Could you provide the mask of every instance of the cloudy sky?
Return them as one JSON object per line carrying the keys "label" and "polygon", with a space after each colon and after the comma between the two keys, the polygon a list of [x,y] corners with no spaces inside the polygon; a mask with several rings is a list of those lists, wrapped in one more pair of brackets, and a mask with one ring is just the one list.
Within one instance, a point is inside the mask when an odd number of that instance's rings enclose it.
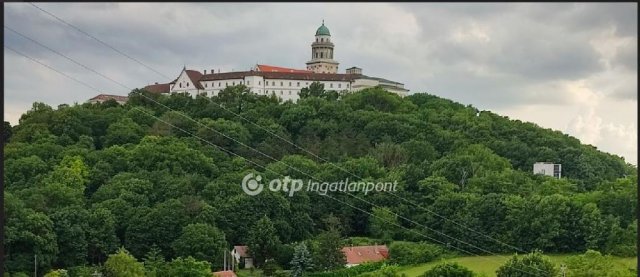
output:
{"label": "cloudy sky", "polygon": [[[4,3],[4,43],[97,88],[104,93],[125,95],[128,91],[16,34],[6,28],[14,29],[132,88],[176,78],[183,66],[198,70],[246,70],[257,63],[302,68],[311,55],[310,45],[315,31],[323,19],[330,30],[341,72],[351,66],[360,66],[365,74],[402,82],[413,92],[426,92],[549,128],[565,132],[601,150],[622,156],[630,163],[637,164],[637,33],[638,5],[634,3],[610,4],[538,4],[364,3],[360,4],[284,3],[187,3],[183,4],[133,3],[41,3],[37,5],[100,39],[158,71],[161,75],[121,55],[58,21],[27,3]],[[35,100],[55,106],[62,103],[84,102],[97,93],[5,48],[4,78],[5,118],[14,125]]]}

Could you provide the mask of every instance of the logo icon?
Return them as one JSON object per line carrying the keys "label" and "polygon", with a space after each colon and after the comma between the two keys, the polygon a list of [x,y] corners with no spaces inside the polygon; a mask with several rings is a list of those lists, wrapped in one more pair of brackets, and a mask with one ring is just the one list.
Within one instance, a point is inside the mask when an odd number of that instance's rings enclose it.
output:
{"label": "logo icon", "polygon": [[254,173],[249,173],[243,178],[242,183],[242,188],[245,193],[249,195],[254,196],[260,194],[264,188],[264,185],[260,182],[263,178],[259,175],[256,175],[254,179]]}

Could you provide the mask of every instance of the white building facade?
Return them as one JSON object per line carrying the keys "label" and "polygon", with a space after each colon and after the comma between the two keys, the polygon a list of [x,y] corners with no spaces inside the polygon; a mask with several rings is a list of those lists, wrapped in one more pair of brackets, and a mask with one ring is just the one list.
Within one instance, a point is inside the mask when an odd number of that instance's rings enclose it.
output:
{"label": "white building facade", "polygon": [[184,68],[178,77],[173,81],[167,84],[157,84],[144,87],[150,91],[164,93],[187,93],[194,96],[201,94],[208,96],[215,96],[222,90],[229,86],[244,85],[248,87],[251,92],[260,95],[274,95],[285,101],[297,101],[302,89],[308,87],[314,82],[318,82],[324,85],[325,90],[345,91],[352,92],[367,88],[379,86],[389,91],[405,97],[410,90],[405,89],[403,84],[381,78],[367,76],[362,74],[362,69],[355,67],[347,69],[345,74],[338,73],[338,62],[333,60],[334,46],[330,39],[330,32],[323,22],[316,32],[315,40],[312,44],[312,58],[307,64],[307,70],[295,69],[265,65],[258,65],[247,71],[241,71],[216,73],[212,70],[208,75],[206,69],[202,73]]}
{"label": "white building facade", "polygon": [[561,164],[557,164],[546,162],[538,162],[533,165],[533,173],[536,174],[540,174],[550,176],[557,178],[561,178],[561,173],[562,169]]}

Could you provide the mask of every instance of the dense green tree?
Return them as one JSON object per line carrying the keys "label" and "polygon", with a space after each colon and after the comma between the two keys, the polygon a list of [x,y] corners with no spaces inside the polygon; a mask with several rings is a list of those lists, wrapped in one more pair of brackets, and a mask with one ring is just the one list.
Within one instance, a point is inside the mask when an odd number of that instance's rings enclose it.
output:
{"label": "dense green tree", "polygon": [[342,250],[341,237],[337,230],[331,229],[318,235],[317,239],[318,245],[316,253],[314,253],[316,269],[323,271],[333,270],[344,267],[346,263],[346,258]]}
{"label": "dense green tree", "polygon": [[205,261],[199,261],[190,256],[185,258],[179,257],[171,261],[167,266],[166,276],[171,277],[208,277],[212,276],[209,263]]}
{"label": "dense green tree", "polygon": [[104,265],[106,275],[109,277],[144,277],[145,275],[144,267],[142,263],[138,262],[136,258],[130,254],[126,249],[121,248],[114,254],[110,254]]}
{"label": "dense green tree", "polygon": [[119,121],[112,124],[108,127],[104,145],[106,146],[119,145],[129,143],[138,143],[143,136],[144,130],[136,123],[132,119],[127,117]]}
{"label": "dense green tree", "polygon": [[222,267],[220,262],[223,258],[224,252],[227,251],[227,245],[224,233],[223,233],[215,227],[207,224],[197,223],[199,224],[189,224],[182,229],[182,233],[178,239],[173,242],[172,246],[176,255],[184,257],[191,256],[198,260],[210,261],[214,261],[214,267]]}
{"label": "dense green tree", "polygon": [[3,137],[3,145],[7,143],[11,137],[12,135],[12,127],[10,123],[6,121],[4,121],[3,126],[3,131],[2,129]]}
{"label": "dense green tree", "polygon": [[264,216],[254,224],[247,237],[247,245],[249,249],[249,253],[254,257],[254,261],[257,266],[262,266],[266,260],[274,258],[279,245],[281,243],[278,237],[273,222],[266,216]]}
{"label": "dense green tree", "polygon": [[391,241],[400,230],[399,223],[398,219],[396,214],[392,212],[389,208],[385,207],[375,207],[372,209],[372,213],[369,217],[369,224],[372,236],[376,238],[382,239],[384,241]]}
{"label": "dense green tree", "polygon": [[116,220],[109,210],[102,208],[95,208],[91,210],[90,209],[87,221],[87,236],[89,260],[93,263],[100,263],[105,261],[108,253],[114,253],[117,249],[119,242],[116,233]]}

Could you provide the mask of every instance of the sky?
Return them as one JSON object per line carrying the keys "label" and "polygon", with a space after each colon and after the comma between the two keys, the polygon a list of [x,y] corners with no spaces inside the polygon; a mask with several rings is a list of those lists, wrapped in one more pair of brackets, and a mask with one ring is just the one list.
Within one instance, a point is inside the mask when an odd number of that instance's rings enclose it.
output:
{"label": "sky", "polygon": [[[39,3],[35,4],[161,73],[154,72],[62,23],[27,3],[4,3],[4,44],[97,88],[101,93],[127,95],[128,90],[84,68],[65,59],[7,29],[11,28],[131,88],[140,88],[155,82],[168,82],[177,77],[183,67],[196,70],[245,71],[257,63],[304,69],[311,56],[311,45],[316,30],[324,20],[335,44],[334,57],[340,64],[340,73],[352,66],[363,68],[363,74],[401,82],[413,93],[425,92],[524,121],[532,122],[542,127],[562,131],[602,150],[623,157],[627,162],[637,165],[637,54],[638,3],[524,3],[508,4],[486,3],[146,3]],[[4,118],[14,126],[34,102],[44,102],[55,108],[60,104],[82,103],[98,93],[32,61],[4,48]]]}

